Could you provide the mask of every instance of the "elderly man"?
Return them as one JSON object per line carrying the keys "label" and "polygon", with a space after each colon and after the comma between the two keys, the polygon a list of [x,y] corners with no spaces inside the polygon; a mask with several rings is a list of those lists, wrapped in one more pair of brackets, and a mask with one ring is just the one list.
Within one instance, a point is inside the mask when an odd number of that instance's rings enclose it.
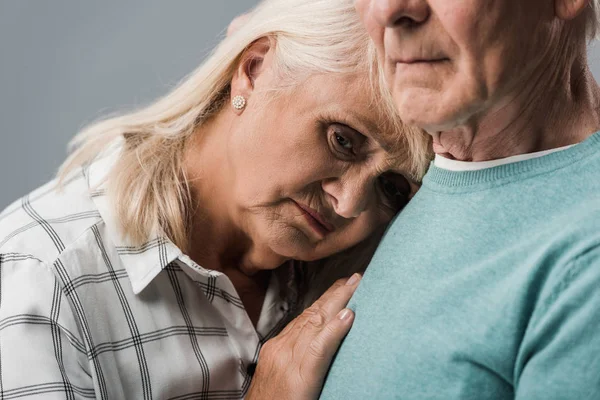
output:
{"label": "elderly man", "polygon": [[596,34],[598,0],[358,0],[356,5],[384,63],[386,76],[403,120],[424,129],[433,136],[436,158],[417,195],[393,224],[382,243],[350,305],[356,311],[356,320],[332,367],[321,399],[600,399],[600,135],[599,90],[586,61],[586,42]]}
{"label": "elderly man", "polygon": [[[390,227],[349,306],[356,312],[355,323],[334,361],[322,392],[321,399],[600,399],[600,135],[600,91],[587,65],[586,42],[597,35],[599,0],[357,0],[356,6],[377,48],[398,109],[405,122],[422,128],[432,136],[436,158],[424,180],[422,188]],[[308,399],[318,384],[343,331],[335,321],[333,311],[343,307],[345,296],[331,296],[338,304],[325,297],[312,310],[324,319],[295,339],[288,333],[262,353],[254,393],[279,393],[282,399]]]}

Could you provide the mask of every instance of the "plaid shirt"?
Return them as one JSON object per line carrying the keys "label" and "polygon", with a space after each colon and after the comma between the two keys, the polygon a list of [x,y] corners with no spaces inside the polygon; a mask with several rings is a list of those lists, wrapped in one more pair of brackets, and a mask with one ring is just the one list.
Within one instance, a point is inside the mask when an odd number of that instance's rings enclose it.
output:
{"label": "plaid shirt", "polygon": [[89,170],[70,179],[63,190],[56,192],[54,181],[12,205],[0,215],[0,399],[28,397],[67,399],[93,398],[106,399],[242,399],[249,387],[253,367],[263,342],[278,332],[291,306],[280,294],[278,279],[272,278],[256,330],[251,322],[231,282],[224,274],[200,267],[165,238],[157,235],[141,246],[133,247],[120,234],[100,184],[109,166],[104,159],[94,163]]}

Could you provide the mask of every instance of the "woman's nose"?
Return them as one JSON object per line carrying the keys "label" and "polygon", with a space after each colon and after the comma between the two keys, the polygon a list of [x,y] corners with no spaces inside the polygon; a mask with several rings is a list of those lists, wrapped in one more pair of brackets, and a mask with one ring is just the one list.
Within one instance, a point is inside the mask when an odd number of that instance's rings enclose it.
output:
{"label": "woman's nose", "polygon": [[331,196],[333,209],[336,213],[344,218],[349,219],[354,218],[361,214],[366,208],[369,201],[370,193],[368,189],[370,182],[366,179],[357,178],[353,179],[347,179],[339,178],[329,179],[322,182],[322,187],[325,192]]}
{"label": "woman's nose", "polygon": [[387,27],[397,27],[403,25],[411,26],[424,22],[428,17],[430,13],[428,0],[371,0],[370,7],[367,8],[372,17],[379,25]]}

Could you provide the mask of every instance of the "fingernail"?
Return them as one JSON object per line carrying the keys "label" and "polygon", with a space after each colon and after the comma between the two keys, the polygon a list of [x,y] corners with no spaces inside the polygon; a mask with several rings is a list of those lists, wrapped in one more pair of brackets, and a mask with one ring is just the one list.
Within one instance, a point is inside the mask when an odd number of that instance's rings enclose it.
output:
{"label": "fingernail", "polygon": [[360,277],[361,277],[360,274],[356,273],[350,277],[346,283],[346,285],[351,286],[355,284],[359,281]]}
{"label": "fingernail", "polygon": [[338,314],[338,318],[341,320],[346,320],[350,317],[352,313],[351,310],[347,309],[342,309]]}

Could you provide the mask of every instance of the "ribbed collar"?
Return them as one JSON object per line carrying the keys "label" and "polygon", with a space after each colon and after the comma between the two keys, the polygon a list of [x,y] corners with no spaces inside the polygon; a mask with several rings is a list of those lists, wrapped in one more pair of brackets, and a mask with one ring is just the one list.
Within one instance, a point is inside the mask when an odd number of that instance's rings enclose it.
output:
{"label": "ribbed collar", "polygon": [[432,190],[442,192],[464,192],[481,190],[513,181],[517,178],[522,179],[560,169],[600,152],[600,132],[597,132],[582,142],[569,148],[540,157],[476,171],[451,171],[436,167],[433,162],[423,180],[423,186]]}

